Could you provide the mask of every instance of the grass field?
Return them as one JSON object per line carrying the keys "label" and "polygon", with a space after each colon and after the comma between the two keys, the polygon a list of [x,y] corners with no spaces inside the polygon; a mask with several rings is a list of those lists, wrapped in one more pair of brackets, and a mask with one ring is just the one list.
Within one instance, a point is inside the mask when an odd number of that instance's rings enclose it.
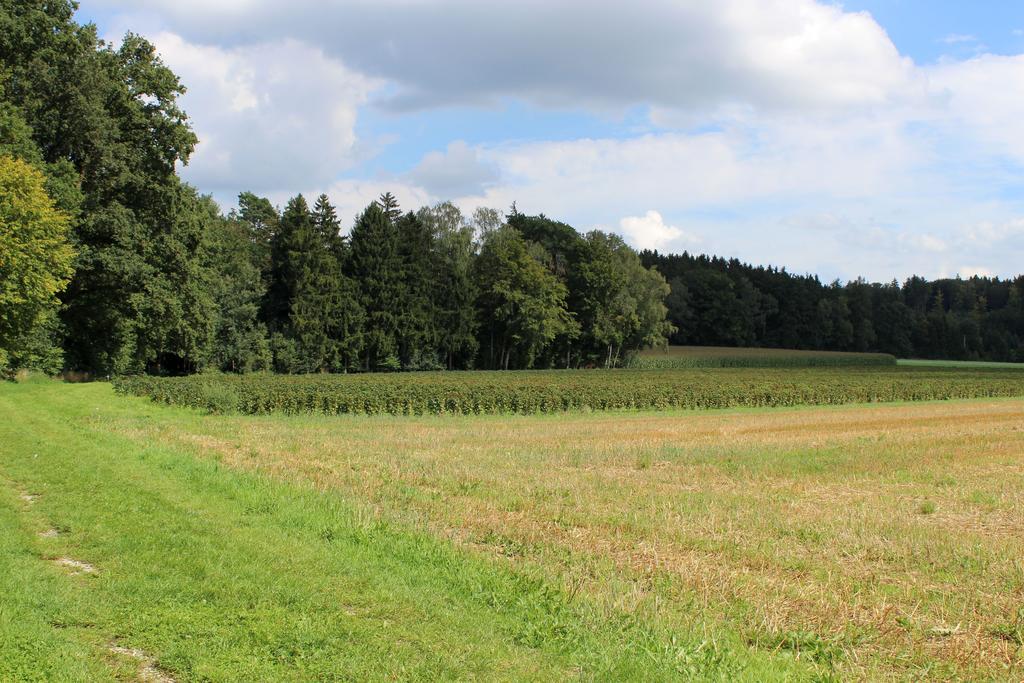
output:
{"label": "grass field", "polygon": [[644,350],[629,359],[628,366],[633,368],[662,369],[741,367],[759,368],[782,367],[839,367],[862,366],[891,366],[896,364],[896,358],[890,354],[796,350],[784,349],[687,346],[670,346]]}
{"label": "grass field", "polygon": [[184,680],[690,679],[809,680],[861,678],[1019,680],[1024,671],[1024,399],[815,408],[458,417],[214,416],[114,394],[109,385],[40,384],[0,386],[0,630],[0,679],[103,680],[145,675]]}

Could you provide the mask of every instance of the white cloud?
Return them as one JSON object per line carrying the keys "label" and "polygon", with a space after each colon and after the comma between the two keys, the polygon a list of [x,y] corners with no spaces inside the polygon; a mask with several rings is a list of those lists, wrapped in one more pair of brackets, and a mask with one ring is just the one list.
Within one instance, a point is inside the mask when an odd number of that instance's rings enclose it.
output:
{"label": "white cloud", "polygon": [[924,251],[933,252],[943,252],[947,250],[948,246],[945,241],[933,235],[927,234],[908,235],[905,239],[906,243],[913,247]]}
{"label": "white cloud", "polygon": [[660,213],[651,209],[642,216],[631,216],[622,218],[619,225],[621,233],[631,245],[638,249],[662,249],[672,244],[688,243],[695,244],[700,241],[697,237],[685,232],[681,229],[671,225],[666,225]]}
{"label": "white cloud", "polygon": [[922,83],[916,83],[912,62],[900,55],[882,28],[867,14],[809,0],[637,0],[628,4],[612,0],[508,0],[480,3],[473,0],[441,0],[434,2],[340,0],[328,4],[317,0],[208,2],[169,0],[94,0],[94,5],[156,13],[193,43],[232,45],[291,38],[314,45],[362,73],[386,79],[398,87],[390,103],[403,109],[451,104],[495,102],[509,96],[545,106],[621,108],[643,103],[674,109],[714,110],[723,105],[741,104],[767,109],[870,107],[919,96]]}
{"label": "white cloud", "polygon": [[968,34],[961,34],[951,33],[942,38],[941,42],[948,44],[973,43],[978,41],[975,35]]}
{"label": "white cloud", "polygon": [[987,268],[978,266],[961,266],[958,270],[958,274],[964,278],[969,278],[974,276],[985,277],[992,277],[996,274]]}
{"label": "white cloud", "polygon": [[204,190],[221,194],[249,190],[267,192],[284,190],[295,191],[309,185],[326,185],[357,160],[360,151],[355,132],[357,111],[378,84],[343,67],[319,50],[290,39],[231,48],[192,44],[176,34],[165,32],[150,36],[165,62],[179,75],[189,90],[181,100],[201,141],[183,175]]}
{"label": "white cloud", "polygon": [[925,70],[933,88],[944,100],[937,110],[929,113],[931,120],[950,134],[962,138],[968,136],[984,144],[988,154],[1009,155],[1024,164],[1024,55],[1008,56],[982,55],[963,61],[942,63]]}
{"label": "white cloud", "polygon": [[999,223],[994,223],[990,221],[982,221],[966,227],[961,233],[961,240],[964,244],[972,246],[1005,247],[1012,246],[1006,243],[1016,241],[1018,248],[1024,247],[1024,218],[1018,217]]}
{"label": "white cloud", "polygon": [[477,149],[469,147],[464,141],[455,141],[449,144],[445,152],[430,152],[422,160],[406,177],[411,183],[422,187],[432,194],[453,199],[468,196],[483,195],[486,187],[491,186],[499,179],[499,174],[493,165],[481,160]]}

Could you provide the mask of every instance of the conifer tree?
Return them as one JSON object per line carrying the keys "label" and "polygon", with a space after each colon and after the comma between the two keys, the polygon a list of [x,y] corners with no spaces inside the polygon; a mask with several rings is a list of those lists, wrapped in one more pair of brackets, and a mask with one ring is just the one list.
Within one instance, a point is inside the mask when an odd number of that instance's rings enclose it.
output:
{"label": "conifer tree", "polygon": [[327,196],[322,194],[318,197],[313,210],[313,225],[320,247],[323,251],[321,269],[326,300],[325,321],[326,331],[332,346],[332,358],[331,369],[345,371],[358,367],[359,355],[363,345],[363,331],[364,313],[360,304],[356,283],[345,273],[350,254],[345,238],[340,235],[340,224],[335,209],[330,203]]}
{"label": "conifer tree", "polygon": [[289,202],[282,217],[281,225],[289,240],[285,247],[285,257],[288,262],[287,272],[291,278],[286,287],[289,293],[288,334],[295,341],[299,356],[296,370],[307,372],[326,372],[337,364],[337,348],[329,331],[339,307],[339,274],[336,262],[328,246],[324,232],[330,229],[333,210],[326,201],[318,202],[319,214],[311,213],[304,198],[300,195]]}
{"label": "conifer tree", "polygon": [[427,225],[433,237],[435,249],[435,308],[434,312],[438,348],[447,369],[467,368],[472,366],[478,347],[477,339],[476,284],[473,279],[472,270],[475,257],[474,226],[467,222],[459,209],[450,202],[445,202],[432,207],[424,207],[417,213],[421,221]]}
{"label": "conifer tree", "polygon": [[403,277],[399,329],[399,356],[404,369],[432,369],[438,366],[437,284],[435,240],[429,226],[416,214],[411,212],[398,219],[396,224]]}
{"label": "conifer tree", "polygon": [[398,205],[387,195],[379,202],[371,203],[358,218],[350,235],[350,274],[359,286],[359,301],[365,313],[365,333],[362,360],[363,369],[398,369],[400,365],[398,354],[399,313],[403,286],[397,229],[390,217]]}

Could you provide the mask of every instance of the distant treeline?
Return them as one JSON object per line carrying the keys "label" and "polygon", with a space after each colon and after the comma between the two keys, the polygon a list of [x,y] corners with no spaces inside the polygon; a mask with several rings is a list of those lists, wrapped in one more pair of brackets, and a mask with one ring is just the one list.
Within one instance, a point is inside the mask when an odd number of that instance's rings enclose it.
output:
{"label": "distant treeline", "polygon": [[614,366],[632,350],[666,342],[886,351],[899,355],[1021,360],[1021,280],[909,281],[904,287],[856,284],[824,286],[814,278],[702,257],[637,254],[618,237],[596,231],[583,235],[568,225],[539,216],[482,209],[467,218],[448,202],[403,213],[390,193],[369,205],[350,226],[343,226],[325,195],[310,205],[299,195],[281,209],[247,191],[229,216],[177,176],[198,141],[177,101],[185,89],[144,38],[128,33],[116,49],[98,38],[96,26],[77,24],[71,1],[0,0],[0,375],[19,368],[83,371],[97,375],[141,373],[180,374],[211,368],[234,372],[270,369],[288,373],[444,368],[517,368]]}
{"label": "distant treeline", "polygon": [[930,280],[914,276],[902,283],[874,284],[863,281],[824,284],[814,275],[794,275],[783,269],[750,265],[739,261],[686,253],[679,255],[642,251],[643,265],[655,268],[668,279],[672,291],[666,302],[675,331],[671,336],[672,344],[746,346],[843,351],[873,351],[889,353],[902,358],[930,358],[1024,362],[1024,276],[1008,279],[982,277]]}

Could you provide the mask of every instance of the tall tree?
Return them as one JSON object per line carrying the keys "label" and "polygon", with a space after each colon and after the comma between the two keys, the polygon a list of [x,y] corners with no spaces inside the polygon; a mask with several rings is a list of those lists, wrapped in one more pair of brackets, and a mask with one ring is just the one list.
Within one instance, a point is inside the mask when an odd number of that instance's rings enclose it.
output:
{"label": "tall tree", "polygon": [[29,0],[10,0],[0,5],[0,85],[5,99],[31,127],[32,137],[48,167],[73,167],[81,186],[81,210],[73,226],[78,255],[74,277],[64,296],[63,321],[67,331],[67,356],[70,366],[106,372],[194,368],[213,311],[190,283],[195,281],[201,231],[197,197],[175,176],[176,164],[186,162],[197,140],[176,100],[185,91],[175,75],[159,60],[152,45],[140,37],[129,33],[116,49],[99,40],[94,26],[80,26],[72,19],[76,5],[66,0],[42,3]]}
{"label": "tall tree", "polygon": [[350,254],[345,238],[340,234],[340,224],[335,209],[330,203],[327,196],[322,194],[317,199],[312,214],[313,226],[317,239],[319,252],[309,267],[310,272],[319,273],[317,283],[325,329],[331,345],[331,360],[330,369],[344,371],[357,368],[363,344],[363,334],[364,312],[360,304],[357,284],[345,274]]}
{"label": "tall tree", "polygon": [[260,318],[260,309],[265,287],[261,274],[260,261],[253,249],[251,226],[236,216],[221,217],[213,201],[206,198],[204,202],[206,209],[212,216],[204,237],[204,261],[211,276],[207,285],[217,311],[214,329],[214,340],[206,361],[207,365],[228,372],[243,372],[267,370],[271,367],[271,357],[267,330]]}
{"label": "tall tree", "polygon": [[73,251],[69,242],[69,217],[57,209],[45,190],[45,176],[25,162],[0,155],[0,373],[13,361],[17,365],[25,359],[23,341],[38,333],[40,326],[50,324],[58,304],[57,295],[67,284],[72,274]]}
{"label": "tall tree", "polygon": [[230,217],[246,227],[248,231],[254,260],[260,270],[261,277],[265,283],[271,280],[272,257],[272,246],[278,227],[280,216],[276,207],[266,198],[257,196],[251,192],[241,192],[238,197],[238,210],[232,212]]}
{"label": "tall tree", "polygon": [[368,206],[358,218],[350,234],[350,274],[359,285],[359,301],[365,313],[365,329],[362,365],[365,369],[400,369],[398,341],[400,325],[399,314],[403,291],[401,255],[399,251],[398,232],[388,212],[394,210],[386,195],[381,203],[375,202]]}
{"label": "tall tree", "polygon": [[514,367],[531,368],[538,357],[557,336],[575,328],[576,323],[566,308],[566,286],[543,265],[550,258],[539,245],[533,251],[516,229],[507,225],[488,234],[482,246],[475,270],[478,292],[478,309],[482,323],[481,330],[489,367],[503,369]]}
{"label": "tall tree", "polygon": [[438,286],[437,256],[434,236],[429,225],[417,214],[409,212],[396,221],[403,290],[400,300],[399,338],[399,358],[404,369],[433,369],[438,367],[438,318],[437,305]]}
{"label": "tall tree", "polygon": [[435,312],[436,317],[437,343],[448,369],[471,367],[478,348],[476,334],[478,326],[475,307],[476,293],[472,270],[475,257],[474,235],[476,226],[467,222],[458,208],[448,201],[431,207],[424,207],[417,213],[421,221],[428,226],[434,236],[436,253]]}

